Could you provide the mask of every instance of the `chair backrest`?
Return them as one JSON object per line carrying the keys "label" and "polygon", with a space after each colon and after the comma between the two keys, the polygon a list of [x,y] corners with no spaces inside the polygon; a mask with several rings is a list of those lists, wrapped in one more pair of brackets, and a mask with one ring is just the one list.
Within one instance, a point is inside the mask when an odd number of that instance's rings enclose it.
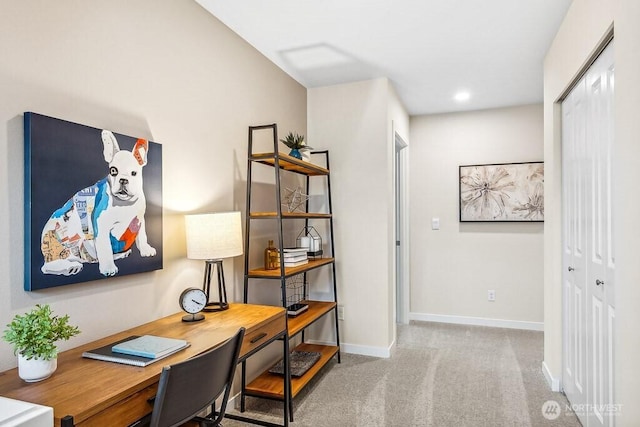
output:
{"label": "chair backrest", "polygon": [[150,427],[169,427],[179,425],[189,420],[214,403],[217,397],[224,392],[223,399],[216,423],[218,423],[224,415],[244,334],[245,328],[241,328],[234,336],[218,346],[187,360],[163,368],[151,418]]}

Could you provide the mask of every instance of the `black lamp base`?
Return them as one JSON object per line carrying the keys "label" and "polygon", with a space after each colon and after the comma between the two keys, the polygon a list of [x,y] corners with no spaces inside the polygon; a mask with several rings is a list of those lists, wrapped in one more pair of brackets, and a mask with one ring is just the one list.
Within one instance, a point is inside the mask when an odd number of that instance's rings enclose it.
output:
{"label": "black lamp base", "polygon": [[[223,265],[223,259],[216,259],[214,260],[205,260],[205,269],[203,283],[203,289],[207,296],[208,301],[203,311],[206,312],[217,312],[226,310],[230,307],[227,301],[226,286],[224,278]],[[218,291],[219,301],[210,301],[211,293],[211,284],[214,266],[217,271]]]}

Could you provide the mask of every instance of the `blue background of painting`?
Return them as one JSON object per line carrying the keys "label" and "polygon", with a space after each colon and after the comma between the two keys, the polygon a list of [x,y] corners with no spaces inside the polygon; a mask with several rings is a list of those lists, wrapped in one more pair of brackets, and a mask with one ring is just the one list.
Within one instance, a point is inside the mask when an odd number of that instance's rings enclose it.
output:
{"label": "blue background of painting", "polygon": [[[104,160],[101,134],[103,130],[33,113],[24,113],[25,135],[25,290],[35,290],[107,278],[99,273],[98,263],[85,263],[82,271],[76,275],[66,276],[43,274],[40,269],[44,262],[40,247],[42,229],[54,210],[59,208],[77,192],[97,182],[108,174],[108,165]],[[142,258],[135,244],[129,257],[115,261],[119,270],[115,277],[161,269],[163,256],[162,243],[162,145],[149,141],[147,164],[143,169],[143,186],[147,204],[145,219],[149,244],[158,251],[154,257]],[[131,150],[138,138],[114,133],[121,150]]]}

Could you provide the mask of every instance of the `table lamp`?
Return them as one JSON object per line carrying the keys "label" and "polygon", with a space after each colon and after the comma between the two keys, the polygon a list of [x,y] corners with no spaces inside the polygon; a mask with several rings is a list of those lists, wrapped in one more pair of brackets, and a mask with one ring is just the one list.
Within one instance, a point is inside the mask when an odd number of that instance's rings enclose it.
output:
{"label": "table lamp", "polygon": [[[227,298],[223,267],[223,259],[242,255],[243,249],[240,212],[220,212],[222,213],[199,214],[185,216],[187,250],[187,258],[192,259],[205,260],[205,267],[203,283],[203,289],[207,296],[207,303],[204,311],[221,311],[229,308]],[[215,265],[217,268],[219,301],[211,301],[211,277]]]}

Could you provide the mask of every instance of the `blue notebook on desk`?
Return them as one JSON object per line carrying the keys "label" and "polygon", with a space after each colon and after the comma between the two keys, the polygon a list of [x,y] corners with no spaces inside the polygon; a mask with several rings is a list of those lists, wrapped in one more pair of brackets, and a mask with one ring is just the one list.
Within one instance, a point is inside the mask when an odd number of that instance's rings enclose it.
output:
{"label": "blue notebook on desk", "polygon": [[112,351],[117,353],[156,359],[172,353],[182,348],[186,347],[187,343],[185,340],[149,335],[144,335],[133,339],[124,341],[112,346]]}
{"label": "blue notebook on desk", "polygon": [[169,356],[189,346],[188,342],[181,340],[185,344],[168,352],[163,352],[160,356],[153,358],[130,354],[120,353],[113,351],[114,347],[139,338],[141,336],[131,336],[120,341],[115,342],[102,347],[87,351],[82,354],[83,357],[99,360],[124,364],[143,367]]}

